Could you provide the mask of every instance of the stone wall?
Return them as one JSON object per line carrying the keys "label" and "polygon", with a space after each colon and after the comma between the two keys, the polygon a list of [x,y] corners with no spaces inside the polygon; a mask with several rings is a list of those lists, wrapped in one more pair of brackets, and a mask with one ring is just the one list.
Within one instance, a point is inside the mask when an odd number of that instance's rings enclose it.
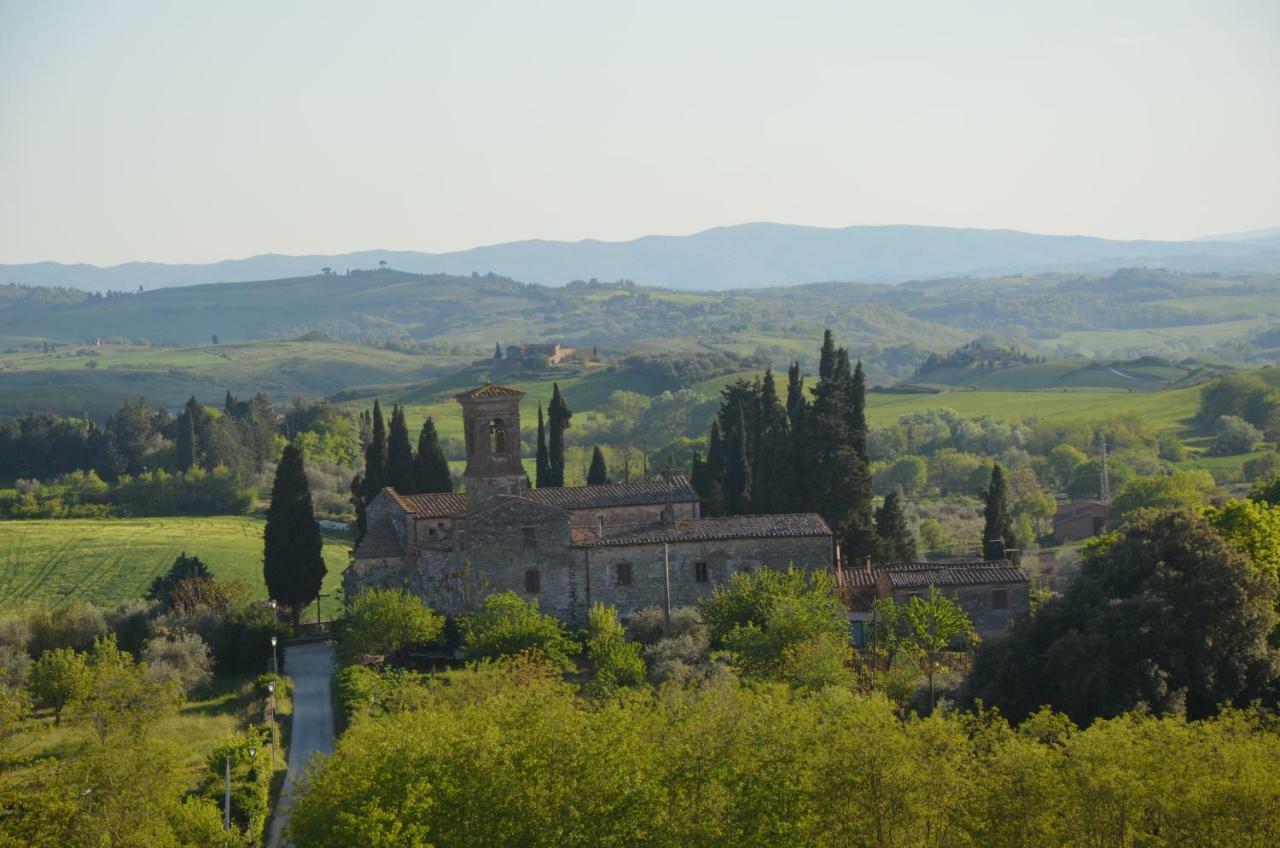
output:
{"label": "stone wall", "polygon": [[[602,507],[587,509],[575,509],[570,511],[571,525],[576,528],[596,528],[602,515],[606,529],[661,523],[663,511],[668,504],[664,503]],[[671,502],[675,521],[698,518],[698,501]]]}
{"label": "stone wall", "polygon": [[[968,615],[976,631],[986,640],[1003,634],[1009,621],[1029,610],[1029,585],[1025,583],[1011,583],[952,587],[937,587],[939,593],[953,599]],[[924,598],[928,593],[928,589],[898,589],[891,594],[895,603],[906,604],[914,594]],[[1003,590],[1007,599],[1007,609],[997,609],[993,607],[994,593],[998,590]]]}
{"label": "stone wall", "polygon": [[[795,538],[761,538],[673,543],[669,545],[669,566],[672,607],[691,605],[728,581],[735,572],[766,567],[784,569],[790,564],[807,571],[831,569],[832,546],[830,538],[799,537]],[[617,608],[620,617],[627,618],[637,610],[665,604],[665,586],[662,544],[627,546],[603,546],[578,549],[576,563],[581,573],[579,580],[587,604],[598,602]],[[619,565],[629,566],[630,586],[619,583]],[[698,563],[706,563],[706,582],[698,581]]]}

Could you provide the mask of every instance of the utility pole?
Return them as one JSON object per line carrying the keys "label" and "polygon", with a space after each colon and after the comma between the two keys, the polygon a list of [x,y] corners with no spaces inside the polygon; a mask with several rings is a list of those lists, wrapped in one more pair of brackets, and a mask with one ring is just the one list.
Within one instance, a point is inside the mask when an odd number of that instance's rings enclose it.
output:
{"label": "utility pole", "polygon": [[231,788],[230,755],[228,755],[224,761],[225,771],[224,810],[224,831],[230,831],[230,810]]}
{"label": "utility pole", "polygon": [[664,591],[665,591],[664,614],[665,625],[668,631],[670,627],[671,609],[671,597],[670,574],[669,551],[669,544],[664,542],[663,550]]}
{"label": "utility pole", "polygon": [[1101,465],[1100,478],[1100,499],[1105,504],[1110,504],[1112,495],[1109,478],[1107,451],[1107,445],[1105,435],[1099,432],[1100,446],[1100,461]]}

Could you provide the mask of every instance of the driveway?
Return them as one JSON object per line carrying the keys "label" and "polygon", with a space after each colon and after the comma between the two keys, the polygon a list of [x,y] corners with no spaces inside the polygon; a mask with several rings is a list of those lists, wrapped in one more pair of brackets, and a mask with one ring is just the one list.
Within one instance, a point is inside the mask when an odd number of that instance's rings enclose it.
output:
{"label": "driveway", "polygon": [[286,779],[268,834],[267,848],[284,848],[283,831],[288,822],[294,789],[302,779],[307,763],[316,752],[332,753],[335,730],[330,691],[334,668],[332,648],[325,642],[288,647],[286,670],[294,682],[292,732]]}

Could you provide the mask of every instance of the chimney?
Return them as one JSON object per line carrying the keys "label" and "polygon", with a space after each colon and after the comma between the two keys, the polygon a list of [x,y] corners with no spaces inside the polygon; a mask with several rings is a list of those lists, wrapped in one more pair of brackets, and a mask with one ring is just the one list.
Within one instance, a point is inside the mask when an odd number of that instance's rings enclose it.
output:
{"label": "chimney", "polygon": [[984,558],[987,561],[996,561],[1006,559],[1004,544],[1004,539],[989,539],[985,541]]}
{"label": "chimney", "polygon": [[674,527],[675,523],[674,507],[670,502],[664,506],[661,515],[661,523],[662,527],[667,528]]}

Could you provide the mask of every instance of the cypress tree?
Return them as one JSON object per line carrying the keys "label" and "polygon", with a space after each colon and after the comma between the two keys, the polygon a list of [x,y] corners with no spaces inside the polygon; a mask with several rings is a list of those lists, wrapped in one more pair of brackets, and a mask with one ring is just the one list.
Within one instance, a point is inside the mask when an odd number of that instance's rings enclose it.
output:
{"label": "cypress tree", "polygon": [[553,395],[548,409],[549,423],[548,458],[548,485],[554,487],[562,487],[564,483],[565,459],[564,431],[569,427],[572,414],[562,396],[557,383],[553,383]]}
{"label": "cypress tree", "polygon": [[851,387],[850,418],[849,424],[851,443],[857,453],[864,462],[868,461],[867,446],[868,427],[866,417],[866,380],[862,361],[859,360],[853,373]]}
{"label": "cypress tree", "polygon": [[752,508],[755,513],[766,513],[787,510],[788,499],[786,493],[788,487],[784,478],[785,461],[780,461],[780,456],[787,452],[787,443],[789,439],[787,415],[779,399],[771,370],[766,370],[762,384],[759,400],[759,430],[752,458]]}
{"label": "cypress tree", "polygon": [[413,452],[410,441],[403,407],[396,403],[393,409],[389,431],[384,485],[394,488],[401,494],[414,494],[416,487]]}
{"label": "cypress tree", "polygon": [[722,515],[725,511],[724,497],[726,464],[725,457],[725,448],[718,421],[713,419],[708,442],[708,449],[705,472],[706,488],[704,495],[704,512],[708,515]]}
{"label": "cypress tree", "polygon": [[539,403],[537,414],[537,424],[535,472],[535,487],[539,488],[549,485],[550,473],[547,445],[542,406]]}
{"label": "cypress tree", "polygon": [[176,439],[176,460],[178,470],[185,472],[196,466],[197,462],[196,456],[197,438],[195,424],[195,419],[190,410],[190,401],[188,407],[178,416]]}
{"label": "cypress tree", "polygon": [[588,485],[600,485],[609,483],[606,464],[603,454],[598,445],[594,447],[591,463],[587,474],[586,481]]}
{"label": "cypress tree", "polygon": [[788,381],[786,403],[786,410],[792,435],[802,433],[804,415],[807,405],[807,400],[804,394],[804,382],[798,362],[792,362],[788,370]]}
{"label": "cypress tree", "polygon": [[287,445],[276,470],[264,531],[263,574],[270,596],[290,609],[294,626],[298,624],[303,607],[318,596],[326,571],[322,550],[323,542],[315,516],[301,450],[293,445]]}
{"label": "cypress tree", "polygon": [[1013,547],[1012,519],[1007,498],[1007,491],[1002,468],[997,462],[992,469],[989,486],[981,493],[985,499],[983,541],[983,553],[984,559],[990,558],[992,552],[988,550],[988,543],[999,540],[1007,551]]}
{"label": "cypress tree", "polygon": [[751,491],[750,458],[748,451],[749,436],[744,410],[740,406],[737,423],[728,434],[725,453],[726,467],[724,491],[726,512],[732,515],[748,514],[751,510]]}
{"label": "cypress tree", "polygon": [[830,379],[834,371],[835,365],[835,352],[834,341],[832,333],[828,328],[824,332],[822,346],[820,351],[819,370],[819,380],[825,380]]}
{"label": "cypress tree", "polygon": [[914,561],[917,555],[916,543],[903,509],[901,489],[895,489],[885,497],[883,505],[876,510],[875,520],[881,559],[886,562],[905,561]]}
{"label": "cypress tree", "polygon": [[453,484],[448,462],[439,443],[438,436],[432,418],[428,417],[424,423],[419,435],[417,455],[414,460],[414,471],[417,493],[437,493],[452,492]]}
{"label": "cypress tree", "polygon": [[495,343],[495,347],[493,357],[494,360],[502,360],[502,350],[499,343]]}
{"label": "cypress tree", "polygon": [[236,403],[235,399],[229,389],[226,392],[224,402],[224,411],[230,413],[234,410]]}
{"label": "cypress tree", "polygon": [[385,423],[381,411],[379,401],[375,399],[372,415],[371,428],[372,434],[365,451],[364,486],[368,500],[385,486],[388,450]]}
{"label": "cypress tree", "polygon": [[699,451],[695,450],[691,454],[690,472],[689,479],[692,486],[704,502],[708,493],[707,467]]}

